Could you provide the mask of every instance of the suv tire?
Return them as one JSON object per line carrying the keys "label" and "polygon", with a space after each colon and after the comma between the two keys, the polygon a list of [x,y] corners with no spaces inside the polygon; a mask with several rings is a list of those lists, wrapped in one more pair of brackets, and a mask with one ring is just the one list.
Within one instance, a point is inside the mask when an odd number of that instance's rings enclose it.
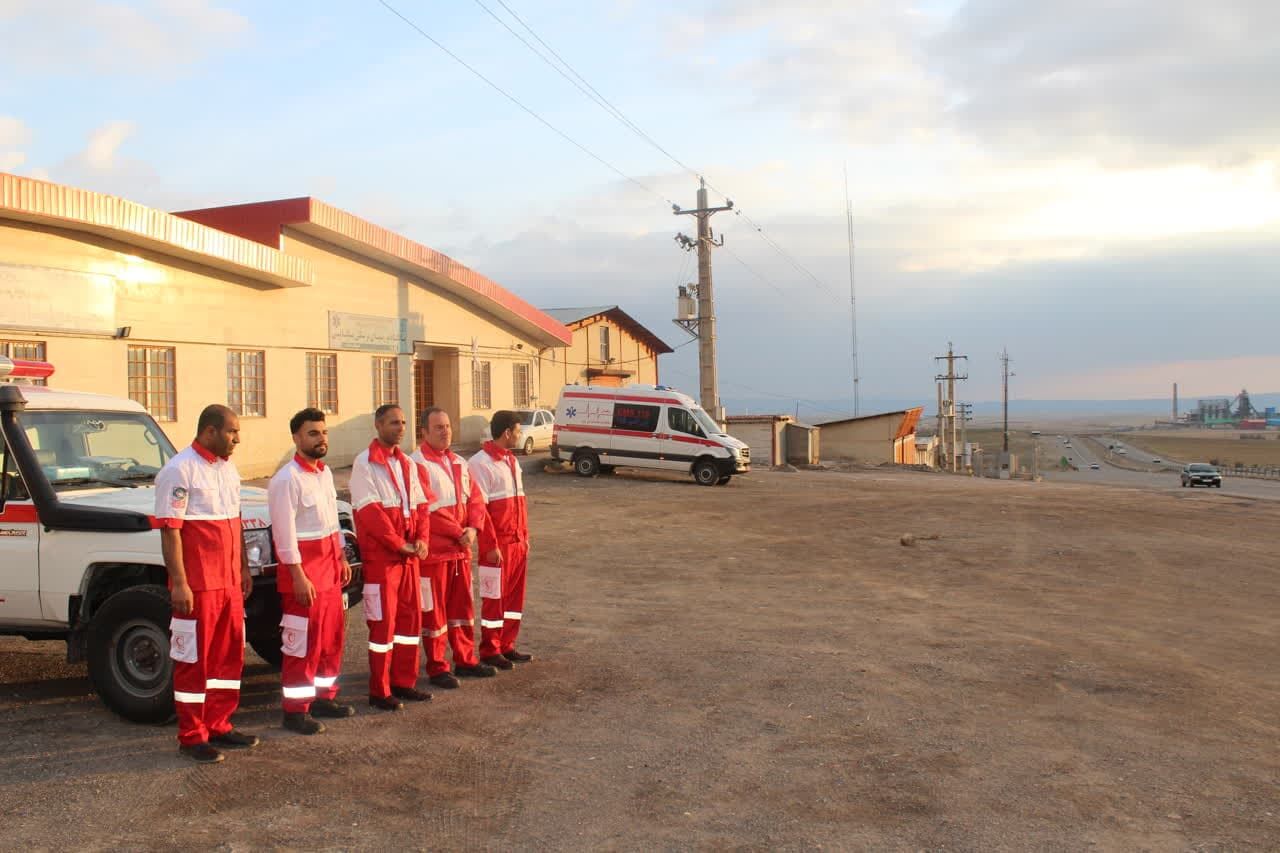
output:
{"label": "suv tire", "polygon": [[532,455],[534,452],[535,443],[533,438],[529,436],[524,443],[523,450],[523,455],[528,456]]}
{"label": "suv tire", "polygon": [[169,594],[166,588],[158,585],[143,585],[125,589],[111,596],[92,617],[87,633],[88,673],[94,688],[108,708],[128,720],[146,723],[162,723],[174,718],[172,675],[173,664],[169,656],[169,621],[172,614]]}
{"label": "suv tire", "polygon": [[[258,656],[272,668],[278,671],[282,665],[283,656],[280,624],[282,612],[279,595],[275,588],[261,590],[269,594],[251,618],[247,616],[245,624],[246,640]],[[255,588],[255,596],[260,592]]]}

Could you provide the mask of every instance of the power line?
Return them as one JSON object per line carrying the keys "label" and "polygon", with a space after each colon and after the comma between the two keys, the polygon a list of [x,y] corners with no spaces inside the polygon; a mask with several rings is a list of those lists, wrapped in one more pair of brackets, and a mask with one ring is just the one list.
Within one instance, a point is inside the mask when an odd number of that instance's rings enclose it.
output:
{"label": "power line", "polygon": [[[494,0],[559,62],[559,67],[503,20],[480,0],[473,1],[545,63],[597,105],[680,168],[695,177],[702,177],[696,170],[686,164],[655,140],[593,86],[578,72],[526,22],[502,0]],[[746,221],[761,238],[802,274],[836,301],[841,301],[820,279],[765,232],[762,226],[737,207],[734,212]],[[727,199],[728,194],[720,190],[708,181],[707,188]]]}
{"label": "power line", "polygon": [[626,173],[563,131],[455,54],[385,0],[377,0],[381,5],[456,62],[550,130],[625,180],[671,204],[675,204],[661,193]]}

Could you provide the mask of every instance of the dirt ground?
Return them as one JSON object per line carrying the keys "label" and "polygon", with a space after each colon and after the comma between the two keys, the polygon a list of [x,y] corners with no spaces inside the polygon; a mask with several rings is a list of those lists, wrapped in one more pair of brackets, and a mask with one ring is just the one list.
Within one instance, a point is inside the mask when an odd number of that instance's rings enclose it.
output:
{"label": "dirt ground", "polygon": [[[58,644],[0,641],[0,810],[7,849],[219,848],[518,849],[1232,850],[1280,848],[1280,566],[1274,556],[1280,525],[1273,503],[1204,492],[1172,494],[1071,484],[977,481],[932,473],[758,473],[713,489],[651,477],[529,476],[534,542],[523,646],[537,661],[394,715],[372,713],[364,703],[364,623],[351,612],[344,694],[359,701],[359,715],[310,740],[279,729],[277,678],[251,655],[239,723],[265,742],[214,767],[195,767],[177,756],[173,728],[125,724],[99,706],[80,668],[61,664]],[[907,532],[942,536],[904,548],[898,537]]]}

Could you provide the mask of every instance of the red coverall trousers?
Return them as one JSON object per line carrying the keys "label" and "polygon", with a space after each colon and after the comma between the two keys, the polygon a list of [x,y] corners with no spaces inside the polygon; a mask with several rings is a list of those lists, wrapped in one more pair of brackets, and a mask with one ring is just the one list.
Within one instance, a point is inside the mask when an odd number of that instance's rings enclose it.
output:
{"label": "red coverall trousers", "polygon": [[178,723],[178,739],[182,745],[191,745],[207,742],[210,736],[224,734],[232,729],[230,718],[238,706],[244,655],[244,604],[241,591],[237,586],[223,589],[193,591],[194,605],[191,614],[184,616],[174,614],[171,620],[170,656],[174,659],[174,697]]}
{"label": "red coverall trousers", "polygon": [[386,566],[383,582],[364,584],[363,599],[369,635],[370,697],[388,697],[392,688],[411,688],[415,686],[418,672],[421,625],[421,608],[418,561],[412,558]]}
{"label": "red coverall trousers", "polygon": [[[480,656],[484,658],[514,651],[522,619],[525,594],[528,551],[528,542],[516,542],[500,546],[503,562],[495,585],[491,579],[482,577],[481,586],[481,647]],[[497,592],[496,598],[486,594]],[[481,566],[482,575],[488,567]]]}
{"label": "red coverall trousers", "polygon": [[317,593],[310,608],[299,604],[292,594],[282,594],[282,671],[283,709],[284,713],[307,712],[315,698],[334,700],[338,693],[337,680],[341,670],[345,636],[345,612],[343,608],[341,586],[335,586]]}
{"label": "red coverall trousers", "polygon": [[478,664],[473,633],[474,617],[474,604],[472,598],[470,556],[423,565],[423,639],[427,659],[426,668],[429,677],[448,672],[449,666],[445,656],[447,647],[451,646],[454,666],[470,667]]}

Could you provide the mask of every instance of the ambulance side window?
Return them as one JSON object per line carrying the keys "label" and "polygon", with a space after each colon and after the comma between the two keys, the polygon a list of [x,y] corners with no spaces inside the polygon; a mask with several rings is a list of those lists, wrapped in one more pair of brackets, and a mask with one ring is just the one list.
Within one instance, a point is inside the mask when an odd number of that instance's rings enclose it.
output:
{"label": "ambulance side window", "polygon": [[704,438],[703,430],[687,410],[673,407],[668,409],[667,415],[669,427],[673,431]]}
{"label": "ambulance side window", "polygon": [[622,430],[652,433],[656,431],[659,419],[660,407],[625,403],[616,403],[614,408],[612,428]]}

